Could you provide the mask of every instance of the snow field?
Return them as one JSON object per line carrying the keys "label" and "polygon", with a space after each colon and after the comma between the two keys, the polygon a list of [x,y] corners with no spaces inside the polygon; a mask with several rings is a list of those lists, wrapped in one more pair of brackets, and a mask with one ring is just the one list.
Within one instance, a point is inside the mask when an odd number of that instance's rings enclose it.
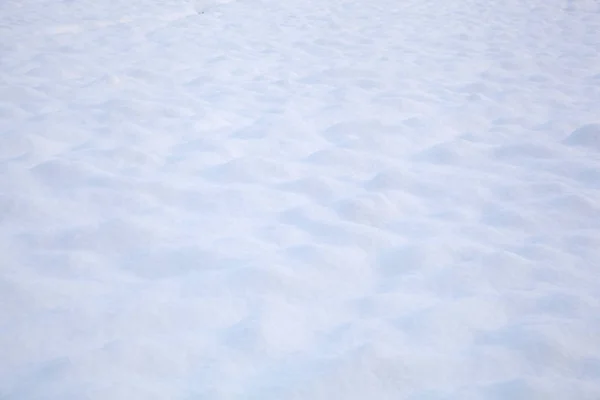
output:
{"label": "snow field", "polygon": [[342,1],[114,1],[107,4],[89,1],[6,0],[0,4],[0,312],[0,398],[5,399],[367,399],[600,399],[600,157],[600,12],[597,1]]}

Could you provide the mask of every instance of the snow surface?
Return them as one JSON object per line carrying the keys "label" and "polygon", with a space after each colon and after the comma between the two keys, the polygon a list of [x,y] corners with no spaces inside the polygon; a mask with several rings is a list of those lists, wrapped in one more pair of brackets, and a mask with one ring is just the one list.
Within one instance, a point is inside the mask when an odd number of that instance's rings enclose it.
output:
{"label": "snow surface", "polygon": [[286,0],[76,0],[2,0],[0,8],[0,399],[81,400],[219,399],[600,400],[600,3],[596,0]]}

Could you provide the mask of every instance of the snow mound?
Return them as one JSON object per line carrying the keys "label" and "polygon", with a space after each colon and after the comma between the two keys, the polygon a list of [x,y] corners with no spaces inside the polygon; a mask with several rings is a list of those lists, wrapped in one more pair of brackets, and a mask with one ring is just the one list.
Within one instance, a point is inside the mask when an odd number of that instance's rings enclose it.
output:
{"label": "snow mound", "polygon": [[571,133],[564,141],[565,144],[572,146],[585,147],[591,150],[596,151],[600,151],[600,123],[595,123],[582,126]]}

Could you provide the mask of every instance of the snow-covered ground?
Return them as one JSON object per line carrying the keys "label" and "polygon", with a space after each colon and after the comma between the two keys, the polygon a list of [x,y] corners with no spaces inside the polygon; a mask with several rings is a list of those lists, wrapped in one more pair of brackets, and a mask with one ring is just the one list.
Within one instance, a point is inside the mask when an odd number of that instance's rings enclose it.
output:
{"label": "snow-covered ground", "polygon": [[596,0],[110,0],[1,0],[0,5],[0,398],[4,400],[326,399],[361,400],[600,400],[600,3]]}

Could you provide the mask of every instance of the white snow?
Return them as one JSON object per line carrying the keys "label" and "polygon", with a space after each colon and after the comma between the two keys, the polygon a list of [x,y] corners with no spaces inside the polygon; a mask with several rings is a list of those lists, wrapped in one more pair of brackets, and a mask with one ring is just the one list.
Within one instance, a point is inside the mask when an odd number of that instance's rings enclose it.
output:
{"label": "white snow", "polygon": [[600,400],[600,6],[597,0],[402,0],[165,0],[3,0],[0,4],[0,398],[4,400],[298,399],[517,400]]}

